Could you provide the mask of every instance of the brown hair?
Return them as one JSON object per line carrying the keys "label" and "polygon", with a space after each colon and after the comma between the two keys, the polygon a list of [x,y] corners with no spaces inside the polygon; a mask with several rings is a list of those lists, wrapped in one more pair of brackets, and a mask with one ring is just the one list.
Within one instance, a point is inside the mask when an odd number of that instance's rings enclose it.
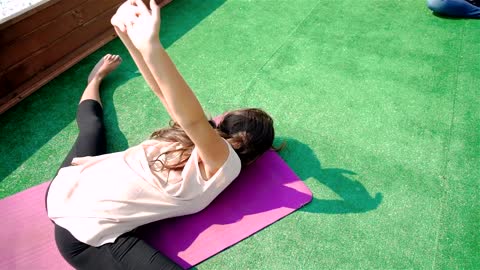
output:
{"label": "brown hair", "polygon": [[[260,109],[254,108],[248,108],[227,112],[217,125],[213,120],[209,121],[213,128],[217,130],[218,134],[229,142],[240,158],[243,167],[254,161],[265,152],[272,147],[275,134],[274,133],[273,120],[267,113]],[[169,127],[158,130],[151,135],[151,139],[155,139],[170,142],[176,142],[181,145],[177,149],[161,153],[153,162],[161,162],[161,169],[174,170],[178,170],[184,167],[192,152],[194,145],[180,125],[172,121]],[[164,156],[165,162],[160,158]],[[170,160],[174,160],[174,162],[167,162]],[[177,156],[176,159],[171,157]]]}

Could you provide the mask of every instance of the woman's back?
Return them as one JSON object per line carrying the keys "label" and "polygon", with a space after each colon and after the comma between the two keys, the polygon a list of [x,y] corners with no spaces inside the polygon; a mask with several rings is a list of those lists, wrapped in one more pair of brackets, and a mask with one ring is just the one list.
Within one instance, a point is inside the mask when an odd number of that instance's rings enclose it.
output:
{"label": "woman's back", "polygon": [[194,213],[203,209],[238,176],[241,168],[241,161],[229,143],[225,142],[230,150],[227,160],[214,176],[209,179],[203,179],[198,164],[198,155],[196,147],[182,171],[166,170],[159,169],[160,162],[152,162],[163,152],[179,147],[177,143],[165,142],[154,140],[147,140],[140,144],[121,152],[92,157],[75,158],[72,166],[61,169],[50,187],[47,203],[49,217],[57,224],[69,230],[73,236],[83,242],[93,246],[114,242],[118,236],[137,227],[157,220]]}

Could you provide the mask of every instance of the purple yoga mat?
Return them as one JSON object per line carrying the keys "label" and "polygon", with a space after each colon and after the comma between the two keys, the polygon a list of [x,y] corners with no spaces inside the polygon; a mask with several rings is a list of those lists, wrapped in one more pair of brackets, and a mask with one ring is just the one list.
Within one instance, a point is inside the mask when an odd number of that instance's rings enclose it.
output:
{"label": "purple yoga mat", "polygon": [[[242,172],[238,178],[207,208],[197,214],[160,221],[142,227],[138,230],[145,240],[184,268],[188,268],[199,263],[271,224],[311,201],[312,197],[311,192],[279,156],[274,151],[269,151]],[[48,183],[44,183],[4,199],[0,201],[0,212],[3,216],[0,232],[0,269],[71,269],[58,252],[54,241],[53,226],[46,215],[44,207],[44,194]]]}

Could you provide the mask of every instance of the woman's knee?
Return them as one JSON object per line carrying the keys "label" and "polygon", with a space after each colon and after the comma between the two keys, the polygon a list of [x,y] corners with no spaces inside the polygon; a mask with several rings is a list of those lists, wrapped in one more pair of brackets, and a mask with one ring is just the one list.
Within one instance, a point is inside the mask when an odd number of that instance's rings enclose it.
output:
{"label": "woman's knee", "polygon": [[95,115],[88,115],[77,119],[77,123],[79,128],[80,133],[87,134],[103,133],[105,128],[104,124],[103,117]]}
{"label": "woman's knee", "polygon": [[93,100],[84,100],[79,104],[77,112],[77,122],[80,128],[85,125],[85,126],[92,125],[96,125],[96,127],[103,126],[103,109],[101,105],[97,101]]}

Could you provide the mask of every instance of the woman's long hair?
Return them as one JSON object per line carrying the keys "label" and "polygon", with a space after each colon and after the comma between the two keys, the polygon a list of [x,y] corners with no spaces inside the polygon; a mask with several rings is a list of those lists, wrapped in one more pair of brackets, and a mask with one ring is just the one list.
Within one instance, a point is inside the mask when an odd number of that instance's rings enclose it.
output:
{"label": "woman's long hair", "polygon": [[[251,108],[232,111],[226,113],[217,125],[213,120],[208,120],[212,126],[218,133],[218,134],[229,142],[240,158],[243,167],[248,165],[269,149],[273,147],[274,134],[273,119],[261,109]],[[168,142],[179,143],[179,147],[173,150],[162,152],[156,159],[151,162],[157,162],[161,163],[160,170],[182,170],[190,157],[194,147],[193,143],[178,123],[171,121],[169,127],[158,130],[151,135],[151,139],[154,139]]]}

